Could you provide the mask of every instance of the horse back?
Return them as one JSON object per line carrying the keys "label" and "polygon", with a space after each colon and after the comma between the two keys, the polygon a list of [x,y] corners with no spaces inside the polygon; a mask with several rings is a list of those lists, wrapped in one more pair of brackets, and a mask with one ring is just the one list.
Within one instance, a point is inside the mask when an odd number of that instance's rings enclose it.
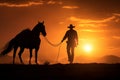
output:
{"label": "horse back", "polygon": [[31,30],[29,29],[25,29],[23,30],[18,34],[15,36],[15,39],[19,39],[17,40],[23,39],[29,37],[30,34],[31,36]]}

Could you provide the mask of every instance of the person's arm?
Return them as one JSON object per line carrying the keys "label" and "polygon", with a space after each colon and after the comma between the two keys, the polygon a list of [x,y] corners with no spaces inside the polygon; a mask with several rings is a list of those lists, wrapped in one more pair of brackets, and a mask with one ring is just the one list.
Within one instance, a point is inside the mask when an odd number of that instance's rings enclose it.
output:
{"label": "person's arm", "polygon": [[67,38],[68,34],[68,32],[66,32],[66,33],[61,41],[62,42]]}
{"label": "person's arm", "polygon": [[78,46],[78,35],[76,30],[76,42]]}

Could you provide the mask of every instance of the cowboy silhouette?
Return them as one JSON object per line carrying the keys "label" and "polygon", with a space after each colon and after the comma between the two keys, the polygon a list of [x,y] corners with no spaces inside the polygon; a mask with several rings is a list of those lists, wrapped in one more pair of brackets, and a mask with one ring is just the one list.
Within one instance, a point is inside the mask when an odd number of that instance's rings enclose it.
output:
{"label": "cowboy silhouette", "polygon": [[77,31],[76,31],[72,29],[76,27],[71,24],[68,26],[69,29],[64,36],[61,42],[63,42],[66,38],[67,40],[67,48],[68,60],[71,64],[72,63],[74,58],[74,49],[78,44],[78,38]]}

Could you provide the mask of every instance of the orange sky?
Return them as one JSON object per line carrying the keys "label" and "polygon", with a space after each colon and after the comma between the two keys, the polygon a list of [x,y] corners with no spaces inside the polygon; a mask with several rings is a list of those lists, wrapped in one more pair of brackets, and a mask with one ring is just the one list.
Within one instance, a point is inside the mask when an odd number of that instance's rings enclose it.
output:
{"label": "orange sky", "polygon": [[[38,21],[45,21],[45,23],[47,34],[47,38],[53,43],[59,43],[63,37],[67,29],[67,26],[72,23],[76,26],[75,29],[78,33],[79,37],[79,44],[77,48],[75,50],[75,59],[78,63],[79,61],[81,56],[86,57],[84,58],[93,57],[100,57],[106,55],[113,55],[120,56],[120,9],[119,0],[17,0],[19,1],[13,0],[0,0],[0,48],[4,47],[5,44],[16,35],[21,31],[26,28],[30,28],[31,29],[36,25]],[[55,62],[55,58],[56,58],[58,53],[59,47],[54,47],[47,43],[44,38],[40,36],[42,41],[40,46],[39,55],[39,61],[47,61]],[[61,46],[60,50],[59,61],[60,62],[67,62],[66,45],[65,41]],[[86,53],[83,47],[85,44],[89,44],[93,47],[90,53]],[[29,54],[27,50],[26,49],[23,55],[24,56],[23,60],[28,59]],[[12,56],[12,52],[8,55]]]}

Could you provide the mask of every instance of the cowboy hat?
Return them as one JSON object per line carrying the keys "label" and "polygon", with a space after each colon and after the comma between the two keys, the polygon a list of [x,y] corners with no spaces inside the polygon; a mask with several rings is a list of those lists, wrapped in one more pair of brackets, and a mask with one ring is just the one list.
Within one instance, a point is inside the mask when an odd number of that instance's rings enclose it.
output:
{"label": "cowboy hat", "polygon": [[75,25],[74,27],[71,23],[68,27],[69,28],[75,28]]}

